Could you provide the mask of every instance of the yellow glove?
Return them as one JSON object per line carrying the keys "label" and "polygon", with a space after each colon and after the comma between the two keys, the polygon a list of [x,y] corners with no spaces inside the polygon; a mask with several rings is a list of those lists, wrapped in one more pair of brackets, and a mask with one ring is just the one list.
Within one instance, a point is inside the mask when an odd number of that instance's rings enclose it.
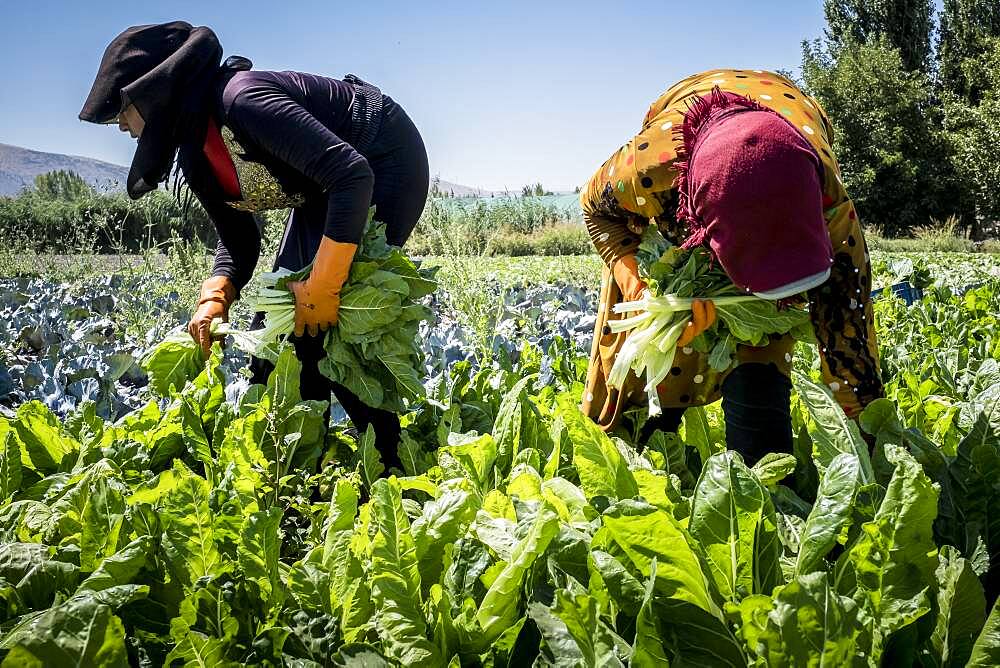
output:
{"label": "yellow glove", "polygon": [[302,336],[307,330],[310,335],[315,336],[338,322],[341,289],[348,276],[352,260],[357,249],[357,244],[337,242],[324,235],[315,257],[312,270],[306,280],[288,283],[288,287],[295,295],[295,311],[294,332],[296,336]]}
{"label": "yellow glove", "polygon": [[625,255],[613,263],[612,268],[612,273],[616,282],[618,285],[623,297],[623,301],[634,301],[640,299],[647,286],[639,276],[636,258],[634,255]]}
{"label": "yellow glove", "polygon": [[694,299],[692,305],[692,318],[687,325],[676,345],[679,347],[688,346],[692,340],[702,333],[714,323],[716,319],[716,309],[713,302],[708,299]]}
{"label": "yellow glove", "polygon": [[235,299],[236,289],[230,278],[223,276],[216,276],[208,279],[203,282],[197,307],[188,325],[188,332],[201,347],[206,357],[209,355],[212,341],[210,330],[211,324],[215,318],[220,318],[224,321],[228,321],[228,308]]}

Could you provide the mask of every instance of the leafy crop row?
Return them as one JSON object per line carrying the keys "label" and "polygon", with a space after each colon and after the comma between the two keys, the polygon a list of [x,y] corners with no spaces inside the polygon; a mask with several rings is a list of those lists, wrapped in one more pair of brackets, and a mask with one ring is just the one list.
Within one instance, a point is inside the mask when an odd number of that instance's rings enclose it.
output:
{"label": "leafy crop row", "polygon": [[936,293],[911,309],[890,300],[878,305],[889,398],[870,405],[859,422],[877,443],[872,451],[815,378],[804,347],[795,376],[795,453],[769,455],[751,469],[725,448],[716,409],[689,409],[679,436],[657,433],[642,448],[600,432],[576,408],[586,360],[556,338],[545,352],[526,345],[515,364],[504,361],[477,370],[461,361],[428,387],[428,399],[406,415],[400,453],[405,470],[387,478],[371,436],[336,428],[322,436],[323,402],[301,401],[295,356],[284,350],[266,387],[253,386],[236,401],[227,401],[218,352],[181,387],[110,423],[86,403],[62,421],[40,402],[24,402],[11,420],[0,420],[0,653],[4,665],[222,665],[240,663],[303,666],[362,665],[680,665],[996,665],[1000,658],[1000,611],[995,606],[1000,539],[1000,287],[994,282],[960,297]]}

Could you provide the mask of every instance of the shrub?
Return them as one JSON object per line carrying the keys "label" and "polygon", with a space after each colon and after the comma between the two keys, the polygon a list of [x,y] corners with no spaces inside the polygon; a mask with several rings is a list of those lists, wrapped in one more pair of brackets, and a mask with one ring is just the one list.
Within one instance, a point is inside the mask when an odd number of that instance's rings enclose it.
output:
{"label": "shrub", "polygon": [[499,236],[495,239],[491,250],[493,255],[525,256],[536,255],[556,256],[561,255],[584,255],[596,252],[584,225],[573,223],[561,223],[539,229],[529,234],[511,233]]}
{"label": "shrub", "polygon": [[134,252],[154,246],[175,237],[212,246],[216,243],[215,226],[196,202],[185,212],[170,194],[164,191],[155,191],[134,202],[123,194],[100,194],[90,191],[71,198],[61,196],[49,197],[45,191],[26,191],[14,197],[0,197],[0,242],[8,243],[13,239],[19,239],[36,252]]}

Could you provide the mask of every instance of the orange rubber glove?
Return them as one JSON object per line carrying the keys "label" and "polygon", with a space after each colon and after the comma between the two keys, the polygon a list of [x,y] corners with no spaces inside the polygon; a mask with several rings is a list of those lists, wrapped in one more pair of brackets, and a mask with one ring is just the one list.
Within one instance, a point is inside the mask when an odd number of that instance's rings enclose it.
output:
{"label": "orange rubber glove", "polygon": [[647,286],[639,276],[636,258],[634,255],[625,255],[614,262],[611,268],[615,280],[618,285],[623,297],[623,301],[634,301],[640,299]]}
{"label": "orange rubber glove", "polygon": [[351,264],[358,244],[338,242],[324,235],[315,257],[312,270],[306,280],[288,283],[288,287],[295,295],[295,311],[294,332],[296,336],[302,336],[307,330],[310,335],[315,336],[338,322],[341,288],[348,277]]}
{"label": "orange rubber glove", "polygon": [[235,301],[236,289],[230,278],[223,276],[216,276],[205,280],[202,285],[196,310],[189,322],[188,331],[192,337],[200,346],[206,357],[210,354],[210,349],[213,338],[210,331],[211,324],[216,317],[228,322],[228,308]]}
{"label": "orange rubber glove", "polygon": [[687,346],[699,335],[712,325],[716,319],[716,309],[713,302],[707,299],[694,299],[692,303],[692,318],[688,323],[677,343],[678,347]]}

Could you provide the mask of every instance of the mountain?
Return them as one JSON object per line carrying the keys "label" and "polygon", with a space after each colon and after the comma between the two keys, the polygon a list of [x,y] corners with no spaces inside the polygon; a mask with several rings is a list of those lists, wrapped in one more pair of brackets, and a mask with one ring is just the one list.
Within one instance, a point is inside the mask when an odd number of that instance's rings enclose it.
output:
{"label": "mountain", "polygon": [[101,189],[123,190],[129,168],[85,157],[43,152],[0,143],[0,195],[15,195],[23,188],[32,186],[36,176],[47,172],[59,170],[69,170],[78,174],[89,183]]}
{"label": "mountain", "polygon": [[436,176],[431,178],[431,193],[433,194],[437,192],[452,197],[490,197],[494,192],[485,189],[467,186],[462,185],[440,179]]}
{"label": "mountain", "polygon": [[[35,176],[52,171],[63,170],[73,171],[101,190],[123,191],[129,167],[126,167],[90,158],[38,151],[0,143],[0,196],[16,194],[26,187],[32,187]],[[444,193],[457,197],[489,197],[493,192],[480,188],[476,188],[441,180],[436,177],[432,180],[432,192],[435,185]]]}

